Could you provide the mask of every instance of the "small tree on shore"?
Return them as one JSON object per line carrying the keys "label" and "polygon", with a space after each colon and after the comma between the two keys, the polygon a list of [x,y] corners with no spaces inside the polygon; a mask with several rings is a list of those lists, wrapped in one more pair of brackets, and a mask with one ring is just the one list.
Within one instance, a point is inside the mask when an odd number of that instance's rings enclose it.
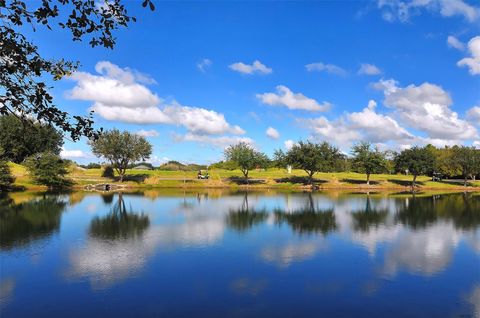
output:
{"label": "small tree on shore", "polygon": [[342,155],[338,149],[326,142],[320,143],[314,143],[310,141],[305,142],[301,141],[297,143],[286,153],[285,158],[286,163],[291,165],[295,168],[304,170],[308,176],[308,180],[310,184],[313,182],[313,175],[318,172],[329,172],[334,171],[337,161],[342,159]]}
{"label": "small tree on shore", "polygon": [[11,188],[15,180],[15,179],[12,174],[7,162],[4,157],[4,151],[2,147],[0,147],[0,191],[5,191]]}
{"label": "small tree on shore", "polygon": [[352,160],[354,172],[365,173],[367,178],[366,182],[368,186],[370,183],[370,175],[373,174],[384,173],[387,169],[387,165],[385,153],[382,152],[377,149],[372,147],[371,143],[363,142],[356,145],[352,148],[353,160]]}
{"label": "small tree on shore", "polygon": [[285,168],[289,165],[288,164],[286,160],[287,159],[286,154],[283,150],[279,149],[277,149],[274,151],[273,160],[273,166],[277,168]]}
{"label": "small tree on shore", "polygon": [[225,151],[225,157],[227,161],[232,161],[236,163],[243,174],[245,178],[249,179],[248,178],[249,171],[258,167],[264,167],[268,162],[268,158],[265,154],[260,152],[256,150],[250,145],[244,142],[237,143],[239,144],[229,146]]}
{"label": "small tree on shore", "polygon": [[140,160],[145,160],[149,158],[152,152],[152,146],[144,137],[133,134],[127,131],[121,132],[116,129],[115,129],[102,133],[99,138],[90,142],[92,148],[92,152],[98,157],[102,157],[109,161],[118,174],[121,182],[123,182],[126,170],[130,164]]}
{"label": "small tree on shore", "polygon": [[29,157],[25,160],[25,164],[30,175],[35,183],[47,186],[50,188],[62,188],[71,185],[71,181],[66,178],[69,163],[53,153],[46,152],[33,155]]}
{"label": "small tree on shore", "polygon": [[478,150],[473,147],[459,146],[461,147],[455,146],[453,149],[453,162],[458,168],[464,178],[464,185],[466,188],[468,178],[480,173],[480,150]]}
{"label": "small tree on shore", "polygon": [[113,170],[112,166],[108,165],[103,169],[101,177],[113,179],[114,177],[114,168]]}
{"label": "small tree on shore", "polygon": [[428,148],[424,147],[417,147],[419,146],[409,149],[405,149],[399,154],[397,154],[394,160],[396,169],[398,171],[402,171],[402,172],[406,170],[413,175],[412,186],[413,187],[415,186],[416,180],[419,175],[426,174],[433,170],[434,163],[434,159],[431,152]]}
{"label": "small tree on shore", "polygon": [[15,180],[15,179],[12,175],[9,167],[6,161],[1,160],[0,158],[0,191],[5,191],[11,188]]}

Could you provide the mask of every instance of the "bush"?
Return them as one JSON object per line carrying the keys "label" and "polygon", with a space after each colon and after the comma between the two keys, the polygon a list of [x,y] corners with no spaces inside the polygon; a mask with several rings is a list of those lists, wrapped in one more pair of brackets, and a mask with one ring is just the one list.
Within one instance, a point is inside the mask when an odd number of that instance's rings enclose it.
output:
{"label": "bush", "polygon": [[65,177],[68,173],[68,162],[61,159],[58,155],[48,152],[36,154],[27,158],[25,164],[30,175],[35,183],[47,186],[51,188],[59,188],[71,185],[71,181]]}
{"label": "bush", "polygon": [[0,191],[5,191],[11,188],[15,180],[15,179],[12,175],[9,167],[6,161],[4,161],[0,160]]}
{"label": "bush", "polygon": [[114,177],[114,171],[113,167],[109,165],[105,167],[102,173],[102,177],[113,179]]}

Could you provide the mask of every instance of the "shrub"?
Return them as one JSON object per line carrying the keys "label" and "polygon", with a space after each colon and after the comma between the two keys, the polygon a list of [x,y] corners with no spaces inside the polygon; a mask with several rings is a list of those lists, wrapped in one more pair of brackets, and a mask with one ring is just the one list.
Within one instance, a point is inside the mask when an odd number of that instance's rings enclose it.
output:
{"label": "shrub", "polygon": [[112,166],[109,165],[105,167],[102,173],[102,177],[113,179],[114,177],[114,170]]}
{"label": "shrub", "polygon": [[0,191],[5,191],[11,188],[15,180],[15,179],[12,175],[9,167],[6,161],[0,160]]}
{"label": "shrub", "polygon": [[71,185],[71,181],[65,177],[68,172],[68,162],[62,159],[57,155],[49,152],[45,152],[30,156],[26,159],[25,164],[30,175],[35,183],[48,186],[50,188],[59,188]]}

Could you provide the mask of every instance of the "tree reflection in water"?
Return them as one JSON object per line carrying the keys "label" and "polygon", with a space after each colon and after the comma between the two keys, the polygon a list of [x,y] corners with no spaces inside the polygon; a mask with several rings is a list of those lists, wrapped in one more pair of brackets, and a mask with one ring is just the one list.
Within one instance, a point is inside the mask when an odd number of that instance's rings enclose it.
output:
{"label": "tree reflection in water", "polygon": [[325,209],[320,209],[316,207],[311,192],[308,195],[308,201],[303,208],[290,212],[285,211],[278,209],[274,210],[277,225],[278,224],[288,223],[294,231],[302,234],[305,233],[321,233],[325,235],[332,231],[336,231],[337,227],[336,220],[333,208]]}
{"label": "tree reflection in water", "polygon": [[382,224],[384,224],[387,217],[389,213],[388,209],[379,209],[372,207],[371,198],[367,195],[366,201],[366,205],[364,210],[354,212],[352,214],[354,230],[356,231],[367,232],[373,227],[377,228]]}
{"label": "tree reflection in water", "polygon": [[140,214],[133,212],[132,207],[128,212],[121,193],[120,192],[118,200],[107,215],[102,217],[94,217],[91,222],[90,225],[89,233],[92,237],[104,239],[124,239],[141,235],[150,225],[149,217],[144,214]]}
{"label": "tree reflection in water", "polygon": [[27,245],[39,240],[48,238],[60,229],[61,215],[66,206],[66,202],[62,201],[59,197],[49,196],[43,196],[42,198],[18,204],[14,204],[13,200],[8,196],[2,196],[0,199],[0,249],[9,250],[18,247]]}
{"label": "tree reflection in water", "polygon": [[265,209],[259,210],[254,209],[249,207],[248,196],[245,192],[243,201],[241,206],[237,209],[230,209],[228,214],[226,220],[227,225],[236,230],[240,232],[247,231],[255,225],[261,223],[266,220],[268,215]]}
{"label": "tree reflection in water", "polygon": [[439,220],[451,220],[457,228],[465,230],[477,228],[480,224],[480,196],[468,193],[462,194],[447,194],[424,197],[419,197],[413,196],[401,201],[396,214],[396,221],[409,226],[414,229],[421,228],[425,228],[433,224]]}

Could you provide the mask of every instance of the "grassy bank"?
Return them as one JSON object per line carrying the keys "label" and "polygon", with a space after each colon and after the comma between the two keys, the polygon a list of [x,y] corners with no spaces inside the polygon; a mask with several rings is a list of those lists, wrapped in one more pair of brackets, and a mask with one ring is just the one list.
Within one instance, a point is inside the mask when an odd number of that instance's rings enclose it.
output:
{"label": "grassy bank", "polygon": [[[290,175],[284,169],[269,169],[265,171],[251,171],[248,185],[243,178],[240,171],[220,170],[209,170],[210,180],[197,180],[197,172],[193,171],[128,170],[125,185],[132,188],[228,188],[232,189],[246,187],[255,188],[300,189],[305,187],[306,173],[301,170],[294,170]],[[370,186],[365,185],[366,175],[350,172],[343,172],[339,173],[316,173],[315,178],[315,184],[322,189],[409,189],[412,176],[379,174],[371,176],[371,182]],[[102,169],[84,169],[76,167],[71,167],[69,176],[75,184],[74,188],[83,188],[87,185],[106,183],[119,184],[111,179],[101,177]],[[30,190],[41,190],[45,187],[33,184],[26,170],[22,165],[10,164],[11,169],[16,179],[15,185]],[[455,182],[432,182],[428,176],[420,176],[417,183],[420,189],[437,190],[435,189],[455,190],[464,189],[463,184]],[[470,182],[469,190],[480,190],[480,181]]]}

